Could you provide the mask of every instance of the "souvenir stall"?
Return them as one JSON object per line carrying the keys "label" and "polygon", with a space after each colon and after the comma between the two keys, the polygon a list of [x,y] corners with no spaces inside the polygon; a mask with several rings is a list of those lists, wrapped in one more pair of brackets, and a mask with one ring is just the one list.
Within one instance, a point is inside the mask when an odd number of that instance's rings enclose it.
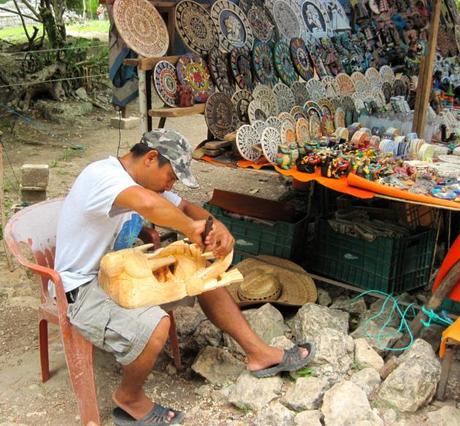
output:
{"label": "souvenir stall", "polygon": [[[295,186],[316,182],[321,186],[358,199],[383,199],[400,202],[386,205],[386,209],[357,207],[350,199],[334,201],[335,209],[315,210],[325,217],[315,221],[313,232],[307,219],[300,220],[294,213],[267,225],[271,218],[267,211],[283,212],[282,203],[266,205],[260,200],[237,200],[235,196],[218,192],[207,205],[211,212],[222,219],[245,245],[237,248],[236,260],[255,254],[271,254],[304,262],[306,251],[311,250],[312,269],[321,279],[339,279],[359,288],[376,288],[397,293],[426,285],[432,269],[435,244],[440,229],[439,210],[460,211],[460,118],[454,97],[444,98],[424,115],[420,107],[420,93],[427,80],[431,81],[429,58],[436,48],[428,43],[432,3],[421,0],[344,1],[294,0],[238,1],[219,0],[202,4],[189,0],[178,1],[175,10],[175,28],[190,52],[181,56],[164,56],[168,49],[168,30],[155,8],[148,0],[116,0],[113,7],[115,24],[122,37],[140,56],[124,63],[137,66],[144,130],[151,129],[153,117],[160,117],[160,127],[168,117],[203,113],[210,135],[194,152],[195,159],[226,167],[240,167],[252,171],[266,170],[269,175],[281,174],[292,178]],[[454,85],[460,47],[460,22],[453,0],[434,2],[440,9],[437,67]],[[156,109],[151,107],[152,88],[165,105]],[[413,124],[422,114],[426,123],[418,134],[413,131]],[[315,250],[305,243],[307,233],[314,234]],[[312,183],[305,196],[315,202]],[[402,216],[406,226],[396,223]],[[261,220],[248,221],[248,216]],[[431,216],[420,214],[428,210]]]}

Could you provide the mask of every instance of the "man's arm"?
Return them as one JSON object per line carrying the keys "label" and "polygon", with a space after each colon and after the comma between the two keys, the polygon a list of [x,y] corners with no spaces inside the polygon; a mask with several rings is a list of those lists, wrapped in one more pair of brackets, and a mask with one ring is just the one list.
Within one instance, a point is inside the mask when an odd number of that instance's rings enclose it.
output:
{"label": "man's arm", "polygon": [[[205,244],[208,250],[211,250],[216,257],[223,257],[229,253],[234,248],[235,241],[232,235],[223,223],[214,218],[212,231],[209,234]],[[199,206],[184,199],[182,199],[179,208],[189,217],[195,220],[205,220],[210,214],[208,211]]]}
{"label": "man's arm", "polygon": [[205,221],[197,217],[188,216],[182,208],[174,206],[170,201],[166,200],[163,196],[140,186],[132,186],[122,191],[116,198],[114,203],[117,207],[126,208],[138,212],[142,217],[156,225],[177,230],[182,233],[192,241],[198,244],[202,245],[201,235],[204,231]]}

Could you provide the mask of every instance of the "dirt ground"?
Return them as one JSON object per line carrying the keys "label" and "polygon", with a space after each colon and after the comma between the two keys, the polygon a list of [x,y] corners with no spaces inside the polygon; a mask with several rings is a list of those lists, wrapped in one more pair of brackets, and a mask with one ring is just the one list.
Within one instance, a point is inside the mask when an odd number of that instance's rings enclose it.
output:
{"label": "dirt ground", "polygon": [[[0,249],[0,425],[80,425],[77,407],[67,374],[62,346],[54,326],[50,326],[50,358],[52,378],[43,385],[40,379],[37,330],[37,307],[39,300],[37,287],[31,276],[18,267],[10,272],[3,249]],[[120,155],[140,139],[141,132],[138,128],[131,130],[119,130],[110,127],[110,118],[113,114],[97,110],[90,115],[70,123],[55,124],[36,118],[29,124],[17,120],[12,134],[4,119],[0,122],[5,148],[4,152],[6,205],[8,209],[19,201],[17,180],[20,176],[20,166],[25,163],[50,164],[49,198],[64,196],[80,171],[90,162],[116,154],[120,137]],[[176,373],[170,358],[164,354],[149,378],[146,387],[149,394],[156,400],[187,411],[186,425],[196,425],[251,424],[251,415],[233,408],[224,402],[216,391],[211,398],[204,381],[187,369],[183,372]],[[176,190],[179,194],[193,201],[201,203],[209,199],[214,188],[254,194],[265,198],[276,199],[286,191],[286,185],[279,176],[216,167],[194,161],[193,169],[201,185],[199,190],[189,190],[178,183]],[[113,405],[110,396],[120,377],[119,368],[110,355],[95,350],[95,367],[99,406],[104,425],[112,425],[111,412]],[[206,127],[202,115],[191,118],[171,119],[166,125],[181,132],[195,145],[206,137]],[[133,105],[127,113],[138,116],[137,106]]]}

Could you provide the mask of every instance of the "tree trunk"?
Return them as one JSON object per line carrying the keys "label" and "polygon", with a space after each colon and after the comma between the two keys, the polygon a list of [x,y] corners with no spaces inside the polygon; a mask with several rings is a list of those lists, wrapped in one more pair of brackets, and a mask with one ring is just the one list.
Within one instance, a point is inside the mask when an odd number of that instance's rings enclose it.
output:
{"label": "tree trunk", "polygon": [[59,48],[65,46],[66,35],[65,26],[63,18],[64,8],[63,4],[59,1],[44,0],[40,0],[39,13],[46,31],[51,48]]}

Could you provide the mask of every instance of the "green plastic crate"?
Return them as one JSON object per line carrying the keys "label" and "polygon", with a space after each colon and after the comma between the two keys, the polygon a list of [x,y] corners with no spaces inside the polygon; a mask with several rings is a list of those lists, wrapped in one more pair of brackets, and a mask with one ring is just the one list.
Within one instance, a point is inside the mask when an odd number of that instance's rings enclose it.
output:
{"label": "green plastic crate", "polygon": [[460,315],[460,302],[459,302],[446,298],[443,302],[441,306],[441,309],[446,311],[451,314]]}
{"label": "green plastic crate", "polygon": [[357,286],[364,289],[372,289],[390,293],[398,293],[423,286],[428,282],[434,246],[434,231],[430,230],[411,236],[397,239],[393,238],[379,237],[372,241],[367,241],[363,239],[342,234],[333,230],[327,221],[321,218],[314,247],[309,250],[307,257],[309,270],[328,277]]}
{"label": "green plastic crate", "polygon": [[238,263],[235,260],[245,258],[244,254],[251,255],[265,254],[299,261],[303,253],[304,240],[308,222],[306,217],[295,223],[284,222],[280,221],[273,222],[252,220],[249,218],[242,218],[233,216],[224,209],[205,203],[204,208],[208,210],[211,214],[226,225],[236,240],[235,246],[234,263]]}

